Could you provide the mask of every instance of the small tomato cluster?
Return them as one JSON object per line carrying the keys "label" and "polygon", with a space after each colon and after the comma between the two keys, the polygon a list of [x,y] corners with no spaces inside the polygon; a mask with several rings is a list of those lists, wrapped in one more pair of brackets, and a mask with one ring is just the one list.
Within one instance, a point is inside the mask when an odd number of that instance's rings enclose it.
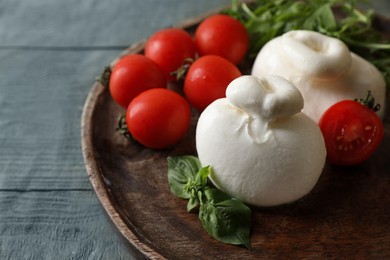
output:
{"label": "small tomato cluster", "polygon": [[[185,136],[190,126],[191,112],[191,106],[200,112],[216,99],[224,97],[227,86],[233,80],[242,75],[237,65],[244,57],[248,49],[249,43],[249,36],[244,26],[237,20],[227,15],[218,14],[209,17],[202,21],[197,28],[193,38],[185,29],[175,28],[163,29],[153,34],[146,42],[143,54],[131,54],[123,56],[112,68],[108,84],[111,96],[116,103],[126,109],[126,125],[133,138],[146,147],[154,149],[161,149],[169,147],[175,144]],[[183,82],[183,95],[167,88],[169,84],[179,82],[174,74],[184,65],[189,67]]]}

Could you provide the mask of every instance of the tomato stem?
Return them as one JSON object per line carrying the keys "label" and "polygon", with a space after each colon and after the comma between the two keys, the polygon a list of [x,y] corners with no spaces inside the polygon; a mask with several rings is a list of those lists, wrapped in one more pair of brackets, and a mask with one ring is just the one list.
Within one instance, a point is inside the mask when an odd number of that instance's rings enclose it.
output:
{"label": "tomato stem", "polygon": [[375,112],[379,110],[380,110],[381,107],[379,103],[375,104],[375,99],[373,95],[372,94],[371,90],[368,90],[368,91],[367,95],[365,99],[355,99],[355,101],[361,103],[361,104],[366,106]]}
{"label": "tomato stem", "polygon": [[130,133],[127,127],[126,118],[126,116],[125,115],[121,115],[118,117],[116,129],[115,130],[125,137],[125,138],[129,140],[133,140],[133,138]]}
{"label": "tomato stem", "polygon": [[191,66],[194,61],[194,59],[192,58],[187,58],[185,59],[184,59],[182,64],[177,70],[172,72],[171,75],[176,76],[176,80],[179,81],[184,80],[185,77],[188,71],[190,66]]}
{"label": "tomato stem", "polygon": [[95,79],[105,87],[107,88],[109,87],[109,83],[112,71],[110,66],[106,66],[100,76]]}

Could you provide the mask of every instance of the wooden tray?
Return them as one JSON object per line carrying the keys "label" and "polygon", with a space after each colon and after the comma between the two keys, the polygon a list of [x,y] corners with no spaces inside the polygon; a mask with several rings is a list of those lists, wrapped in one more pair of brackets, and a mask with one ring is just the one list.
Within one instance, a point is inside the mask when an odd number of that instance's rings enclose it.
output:
{"label": "wooden tray", "polygon": [[[176,197],[170,192],[167,180],[167,167],[166,156],[171,155],[195,154],[194,129],[198,115],[193,115],[191,129],[187,137],[171,150],[153,151],[126,140],[115,131],[117,117],[125,111],[113,102],[107,89],[95,82],[86,101],[82,117],[82,148],[88,175],[97,195],[108,215],[128,243],[136,257],[155,259],[256,259],[337,258],[359,259],[366,258],[390,258],[390,110],[386,109],[387,116],[385,120],[385,137],[380,147],[368,161],[358,167],[346,168],[326,166],[318,183],[312,192],[302,200],[286,206],[269,208],[252,208],[251,251],[242,247],[223,244],[211,238],[203,228],[196,214],[189,214],[186,210],[186,201]],[[125,50],[123,54],[142,52],[144,43],[140,42]],[[203,17],[184,22],[181,27],[191,30]],[[387,105],[390,101],[387,96]]]}

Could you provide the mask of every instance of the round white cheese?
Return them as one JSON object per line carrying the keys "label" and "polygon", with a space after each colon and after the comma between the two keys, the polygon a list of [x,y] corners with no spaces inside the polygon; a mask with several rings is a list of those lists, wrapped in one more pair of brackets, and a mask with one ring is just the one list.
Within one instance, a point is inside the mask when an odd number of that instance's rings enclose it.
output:
{"label": "round white cheese", "polygon": [[258,206],[273,206],[288,203],[296,200],[310,192],[317,182],[324,166],[326,154],[324,142],[320,129],[314,121],[300,111],[303,106],[303,99],[297,88],[283,78],[274,76],[267,76],[259,78],[251,76],[242,76],[232,82],[227,88],[226,97],[215,101],[204,110],[199,119],[196,131],[196,145],[199,158],[203,166],[210,165],[212,170],[210,178],[217,188],[246,203]]}

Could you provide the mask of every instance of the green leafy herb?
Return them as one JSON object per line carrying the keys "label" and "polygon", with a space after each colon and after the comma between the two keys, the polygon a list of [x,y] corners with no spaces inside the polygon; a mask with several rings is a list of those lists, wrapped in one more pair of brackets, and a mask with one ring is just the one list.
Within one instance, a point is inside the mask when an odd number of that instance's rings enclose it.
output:
{"label": "green leafy herb", "polygon": [[112,71],[110,66],[106,66],[100,76],[96,78],[97,81],[101,83],[104,87],[109,88],[109,83]]}
{"label": "green leafy herb", "polygon": [[204,227],[211,236],[220,241],[225,243],[237,245],[243,245],[250,249],[250,216],[251,212],[250,208],[240,201],[213,187],[208,181],[208,176],[212,170],[210,166],[202,167],[198,159],[194,156],[179,156],[177,157],[168,157],[168,181],[172,192],[177,196],[181,198],[188,199],[187,210],[190,212],[199,207],[199,217]]}
{"label": "green leafy herb", "polygon": [[253,59],[264,45],[270,40],[291,30],[310,30],[319,32],[332,37],[338,38],[347,44],[351,50],[363,57],[372,63],[381,71],[385,78],[388,86],[390,86],[390,45],[389,38],[385,39],[381,33],[373,27],[374,12],[370,7],[369,1],[360,0],[258,0],[251,3],[241,3],[237,0],[233,0],[231,8],[225,12],[236,18],[242,22],[249,32],[250,40],[249,58]]}
{"label": "green leafy herb", "polygon": [[250,242],[249,238],[250,232],[250,216],[251,212],[249,208],[239,200],[232,198],[221,191],[214,188],[204,190],[204,199],[200,206],[199,215],[203,225],[210,235],[223,242],[233,244],[241,244],[250,249]]}
{"label": "green leafy herb", "polygon": [[126,116],[124,115],[120,115],[117,120],[116,130],[115,128],[115,130],[127,139],[130,140],[134,140],[132,136],[127,127],[126,118]]}
{"label": "green leafy herb", "polygon": [[177,196],[184,199],[190,199],[191,195],[187,188],[189,182],[195,180],[196,177],[201,168],[201,164],[197,158],[193,156],[182,156],[180,157],[168,157],[168,180],[170,187],[171,191]]}

